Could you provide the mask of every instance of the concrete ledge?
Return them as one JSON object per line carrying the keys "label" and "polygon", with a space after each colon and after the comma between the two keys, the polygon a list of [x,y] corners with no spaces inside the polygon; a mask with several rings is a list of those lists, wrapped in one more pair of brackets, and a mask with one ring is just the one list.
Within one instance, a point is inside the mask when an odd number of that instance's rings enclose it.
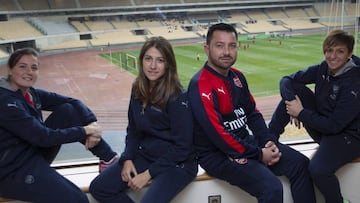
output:
{"label": "concrete ledge", "polygon": [[[175,197],[172,203],[178,203],[199,202],[204,203],[209,202],[209,199],[214,198],[220,198],[223,203],[255,203],[258,201],[253,197],[239,188],[221,180],[212,177],[206,174],[203,169],[200,168],[197,178]],[[357,189],[360,188],[360,176],[360,157],[339,169],[336,174],[339,179],[343,195],[352,202],[359,202],[360,198],[360,194]],[[96,172],[98,167],[96,166],[89,166],[83,167],[62,169],[58,170],[60,173],[79,186],[83,192],[87,194],[91,203],[98,203],[89,193],[89,185],[91,181],[98,173]],[[285,177],[279,177],[283,184],[284,188],[284,203],[293,203],[290,190],[290,185],[288,181]],[[139,202],[146,191],[147,187],[138,192],[128,191],[129,196],[136,202]],[[7,198],[0,197],[0,203],[25,203],[22,201],[12,200]],[[325,202],[320,193],[316,189],[317,202],[321,203]]]}

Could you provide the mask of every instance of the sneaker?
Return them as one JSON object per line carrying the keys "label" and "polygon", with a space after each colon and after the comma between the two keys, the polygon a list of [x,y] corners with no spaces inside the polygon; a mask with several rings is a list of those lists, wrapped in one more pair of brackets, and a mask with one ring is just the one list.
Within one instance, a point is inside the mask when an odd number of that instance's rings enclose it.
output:
{"label": "sneaker", "polygon": [[106,162],[107,161],[101,160],[99,162],[99,173],[103,172],[107,167],[108,169],[108,167],[119,159],[119,156],[117,155],[115,155],[112,159]]}

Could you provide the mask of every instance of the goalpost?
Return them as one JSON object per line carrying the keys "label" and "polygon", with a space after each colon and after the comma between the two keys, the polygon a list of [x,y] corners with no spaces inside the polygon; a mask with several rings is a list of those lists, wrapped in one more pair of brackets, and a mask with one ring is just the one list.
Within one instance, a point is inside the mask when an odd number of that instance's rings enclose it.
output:
{"label": "goalpost", "polygon": [[137,60],[138,59],[134,56],[125,52],[121,52],[118,54],[119,60],[119,66],[121,67],[122,71],[129,70],[135,71],[136,72],[138,67]]}
{"label": "goalpost", "polygon": [[131,68],[137,70],[137,59],[136,57],[132,55],[127,53],[126,56],[126,68],[129,69]]}

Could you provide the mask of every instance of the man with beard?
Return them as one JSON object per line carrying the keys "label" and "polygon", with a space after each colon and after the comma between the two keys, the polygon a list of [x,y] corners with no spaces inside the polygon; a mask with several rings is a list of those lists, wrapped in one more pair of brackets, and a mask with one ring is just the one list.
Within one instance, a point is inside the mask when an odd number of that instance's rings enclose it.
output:
{"label": "man with beard", "polygon": [[277,141],[278,135],[270,134],[263,117],[256,107],[255,101],[249,90],[245,77],[239,70],[232,67],[237,58],[238,44],[238,37],[236,29],[229,24],[220,23],[214,25],[209,28],[204,49],[208,57],[207,61],[202,69],[194,76],[190,82],[188,91],[190,103],[195,117],[195,125],[194,140],[201,167],[211,176],[221,179],[239,187],[255,197],[262,203],[283,203],[283,191],[282,184],[277,176],[285,176],[289,179],[293,199],[295,203],[315,203],[315,198],[313,184],[308,171],[309,159],[299,152]]}

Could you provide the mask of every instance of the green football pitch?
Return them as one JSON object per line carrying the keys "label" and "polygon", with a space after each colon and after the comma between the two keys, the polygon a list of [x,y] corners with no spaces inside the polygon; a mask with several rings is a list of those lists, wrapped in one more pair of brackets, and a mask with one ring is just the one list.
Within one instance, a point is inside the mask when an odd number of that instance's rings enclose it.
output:
{"label": "green football pitch", "polygon": [[[282,76],[292,73],[298,70],[304,69],[311,65],[318,63],[323,60],[322,46],[322,42],[326,35],[306,35],[281,38],[271,38],[271,41],[266,35],[256,36],[256,40],[248,40],[246,36],[239,36],[239,41],[240,45],[238,53],[238,59],[234,66],[242,71],[245,75],[249,84],[249,88],[255,97],[268,96],[278,94],[279,88],[279,81]],[[203,41],[202,43],[187,45],[174,45],[174,50],[176,57],[178,69],[178,73],[182,83],[186,89],[191,78],[204,64],[207,58],[203,49]],[[126,50],[126,52],[117,52],[102,54],[102,56],[108,59],[113,63],[125,70],[129,71],[136,75],[137,71],[135,65],[136,58],[139,54],[139,48],[132,50]],[[354,54],[360,56],[360,48],[354,49]],[[200,54],[200,61],[197,60],[197,54]]]}

